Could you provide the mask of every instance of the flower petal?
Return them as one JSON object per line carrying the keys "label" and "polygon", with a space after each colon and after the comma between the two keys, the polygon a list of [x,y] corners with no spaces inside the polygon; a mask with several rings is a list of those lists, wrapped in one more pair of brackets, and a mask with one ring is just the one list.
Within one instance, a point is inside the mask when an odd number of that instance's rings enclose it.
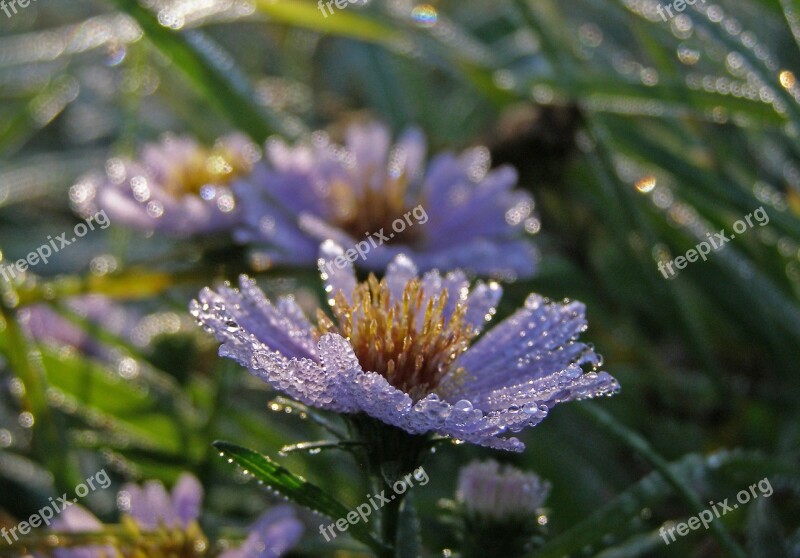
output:
{"label": "flower petal", "polygon": [[585,308],[581,303],[571,302],[566,304],[552,303],[537,295],[531,295],[523,308],[496,326],[460,357],[456,365],[464,368],[471,379],[458,394],[474,402],[490,391],[517,384],[568,368],[572,363],[599,365],[599,358],[590,347],[576,340],[586,327]]}
{"label": "flower petal", "polygon": [[[59,531],[80,533],[84,533],[101,531],[103,527],[102,523],[89,511],[79,505],[73,505],[64,510],[57,518],[53,520],[51,527],[52,531]],[[103,556],[112,556],[114,551],[109,547],[92,546],[87,547],[64,549],[55,549],[54,554],[55,558],[99,558]]]}
{"label": "flower petal", "polygon": [[409,257],[404,254],[400,254],[393,259],[387,267],[385,276],[391,295],[393,301],[397,301],[402,300],[403,293],[408,282],[416,278],[418,274],[417,267]]}
{"label": "flower petal", "polygon": [[248,536],[242,546],[237,549],[226,551],[219,558],[279,558],[299,543],[305,527],[296,517],[292,508],[288,506],[279,506],[269,510],[261,516],[251,528]]}
{"label": "flower petal", "polygon": [[199,518],[200,514],[203,497],[203,488],[197,478],[187,472],[180,476],[172,491],[172,505],[175,516],[181,523],[185,527]]}
{"label": "flower petal", "polygon": [[223,343],[236,343],[238,337],[231,334],[243,328],[271,350],[276,350],[286,356],[300,358],[313,358],[315,354],[315,342],[308,327],[308,322],[298,322],[296,315],[288,315],[269,301],[253,280],[243,275],[239,279],[240,289],[236,289],[223,285],[216,292],[205,288],[196,300],[191,303],[189,312]]}
{"label": "flower petal", "polygon": [[[318,267],[323,275],[329,299],[333,298],[337,292],[342,292],[349,301],[357,283],[355,273],[352,263],[348,261],[344,257],[344,251],[341,246],[332,241],[325,241],[320,248],[320,257],[318,263]],[[335,265],[337,258],[341,258],[346,261],[342,267]]]}

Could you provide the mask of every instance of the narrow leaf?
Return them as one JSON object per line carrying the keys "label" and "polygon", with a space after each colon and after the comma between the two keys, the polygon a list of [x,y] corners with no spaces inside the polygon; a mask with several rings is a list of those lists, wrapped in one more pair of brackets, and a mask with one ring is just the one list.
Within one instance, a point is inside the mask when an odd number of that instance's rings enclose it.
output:
{"label": "narrow leaf", "polygon": [[[334,519],[344,518],[351,510],[323,490],[272,461],[271,459],[252,450],[221,441],[217,441],[213,445],[221,454],[239,465],[247,472],[274,490],[300,505]],[[385,553],[386,549],[369,531],[365,524],[351,525],[348,531],[355,539],[363,543],[379,554]]]}

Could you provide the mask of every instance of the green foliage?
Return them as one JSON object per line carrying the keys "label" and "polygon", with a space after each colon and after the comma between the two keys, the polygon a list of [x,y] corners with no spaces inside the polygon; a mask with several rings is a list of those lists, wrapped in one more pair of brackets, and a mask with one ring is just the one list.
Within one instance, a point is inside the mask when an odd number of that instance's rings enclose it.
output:
{"label": "green foliage", "polygon": [[[618,0],[443,0],[435,3],[436,25],[423,24],[398,2],[375,2],[322,17],[312,1],[256,1],[252,13],[227,12],[190,18],[173,30],[136,0],[101,2],[50,0],[0,20],[0,247],[4,263],[23,257],[49,236],[73,224],[67,190],[82,173],[167,130],[186,131],[208,140],[235,127],[261,142],[274,133],[291,138],[367,111],[399,129],[420,124],[437,150],[488,142],[496,162],[516,165],[542,219],[543,270],[535,279],[508,285],[498,320],[532,291],[587,303],[591,338],[623,388],[604,413],[566,406],[524,437],[529,449],[514,463],[535,470],[552,483],[546,546],[534,556],[737,556],[796,556],[800,532],[790,519],[800,514],[795,469],[800,452],[797,363],[800,359],[800,113],[794,76],[800,76],[796,1],[732,0],[664,22],[637,3]],[[230,518],[254,517],[264,505],[264,496],[238,484],[210,444],[221,437],[271,454],[287,450],[286,468],[253,451],[228,444],[216,447],[282,495],[335,519],[347,514],[344,502],[363,498],[353,462],[342,452],[306,453],[310,446],[284,447],[341,429],[333,418],[284,400],[267,409],[273,394],[238,368],[218,362],[207,339],[184,324],[154,354],[109,335],[102,342],[140,364],[134,382],[121,376],[119,367],[73,351],[32,344],[21,336],[17,317],[29,305],[92,292],[181,316],[198,287],[250,270],[243,253],[221,255],[206,247],[132,236],[113,229],[92,235],[47,266],[36,281],[0,286],[3,313],[0,317],[0,511],[21,518],[47,495],[73,487],[82,472],[111,463],[117,480],[151,478],[172,481],[182,469],[196,472],[210,493],[208,520],[213,531],[228,525]],[[409,544],[402,556],[414,556],[418,524],[426,547],[439,550],[452,542],[442,529],[433,528],[437,499],[452,496],[456,468],[481,451],[461,445],[441,448],[427,469],[433,482],[413,495],[420,517],[401,509],[399,522]],[[659,526],[695,515],[708,499],[721,499],[766,476],[777,492],[667,548],[658,535]],[[673,259],[762,206],[770,219],[668,280],[661,275],[657,262]],[[274,292],[318,289],[313,272],[278,268],[257,275]],[[385,551],[368,529],[350,528],[352,536],[377,552]],[[337,548],[306,542],[299,552],[318,556]],[[35,418],[32,428],[19,426],[22,412]],[[89,29],[108,32],[85,39]],[[113,270],[98,271],[110,257]],[[343,449],[333,443],[310,449]]]}

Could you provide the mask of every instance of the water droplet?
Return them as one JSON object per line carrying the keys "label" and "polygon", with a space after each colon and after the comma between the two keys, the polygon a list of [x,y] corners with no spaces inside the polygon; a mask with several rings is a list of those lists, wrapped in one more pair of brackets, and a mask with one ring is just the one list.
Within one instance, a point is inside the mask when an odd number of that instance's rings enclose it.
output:
{"label": "water droplet", "polygon": [[438,20],[438,13],[436,9],[429,4],[423,4],[412,9],[411,17],[414,22],[421,27],[429,28],[435,26]]}

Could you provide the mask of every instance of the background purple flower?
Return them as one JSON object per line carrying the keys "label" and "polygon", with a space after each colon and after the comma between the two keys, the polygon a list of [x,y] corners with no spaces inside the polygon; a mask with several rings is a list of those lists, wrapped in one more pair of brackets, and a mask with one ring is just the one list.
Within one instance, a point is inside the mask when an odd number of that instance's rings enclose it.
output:
{"label": "background purple flower", "polygon": [[118,494],[117,501],[120,511],[131,516],[142,529],[151,530],[163,525],[169,528],[174,527],[186,528],[199,518],[203,496],[203,490],[198,480],[192,474],[184,473],[175,485],[171,493],[167,492],[162,483],[155,481],[149,481],[140,487],[135,484],[126,484]]}
{"label": "background purple flower", "polygon": [[[179,478],[170,494],[159,481],[149,481],[140,486],[135,484],[127,484],[118,492],[117,500],[120,511],[132,520],[139,531],[152,533],[163,529],[185,531],[189,537],[203,537],[197,528],[203,497],[203,488],[193,475],[186,473]],[[303,524],[296,517],[292,507],[285,505],[269,509],[250,528],[246,540],[240,547],[224,552],[219,558],[278,558],[299,543],[304,529]],[[80,506],[74,505],[66,509],[52,524],[52,531],[59,532],[91,533],[103,531],[103,525],[95,516]],[[115,550],[107,546],[95,546],[56,550],[55,558],[104,558],[118,555]],[[157,538],[154,543],[140,547],[138,552],[158,552],[160,557],[161,550]],[[164,548],[173,548],[177,539],[165,534]],[[164,556],[175,556],[165,549]]]}
{"label": "background purple flower", "polygon": [[[244,225],[236,231],[239,242],[263,246],[254,261],[263,266],[273,263],[308,264],[315,261],[319,244],[329,238],[348,249],[372,236],[378,246],[370,245],[369,255],[356,264],[370,270],[382,269],[401,252],[413,257],[420,269],[461,269],[508,278],[533,275],[539,255],[524,234],[538,229],[538,221],[531,215],[535,203],[528,193],[515,189],[517,174],[510,166],[491,170],[489,152],[483,147],[471,149],[460,155],[446,153],[435,156],[426,167],[426,140],[418,130],[407,131],[393,147],[388,128],[374,123],[349,127],[343,147],[332,143],[325,133],[317,132],[310,143],[291,147],[276,139],[267,143],[264,162],[256,166],[251,176],[235,182],[234,189],[244,209]],[[397,219],[405,223],[402,233],[392,227]],[[373,236],[381,232],[385,240]]]}
{"label": "background purple flower", "polygon": [[[199,516],[203,493],[200,483],[193,475],[186,473],[181,475],[170,495],[159,481],[148,481],[142,487],[132,484],[127,485],[118,493],[117,500],[119,509],[132,519],[139,530],[146,531],[154,531],[159,528],[186,530],[194,526]],[[103,524],[92,514],[77,504],[65,509],[52,524],[51,529],[56,532],[90,533],[103,531]],[[117,551],[107,546],[91,546],[55,550],[55,558],[105,558],[118,555]]]}
{"label": "background purple flower", "polygon": [[[64,510],[52,523],[51,530],[58,532],[90,533],[102,531],[103,524],[90,512],[79,505],[73,505]],[[107,546],[93,546],[80,548],[60,549],[54,551],[55,558],[102,558],[115,555],[115,551]]]}
{"label": "background purple flower", "polygon": [[249,530],[248,536],[244,543],[238,548],[226,551],[218,558],[278,558],[297,545],[301,538],[304,530],[303,524],[296,517],[293,509],[289,506],[277,506],[264,513]]}
{"label": "background purple flower", "polygon": [[[337,323],[320,314],[315,328],[290,297],[271,303],[251,279],[241,277],[239,290],[225,284],[216,291],[205,288],[191,305],[192,315],[221,342],[220,355],[232,358],[269,384],[306,404],[342,413],[364,414],[417,435],[432,432],[494,448],[521,451],[525,446],[516,438],[506,435],[539,423],[557,403],[616,392],[618,382],[606,372],[594,372],[600,361],[592,348],[576,340],[586,326],[582,303],[552,303],[537,295],[530,295],[523,307],[472,344],[475,337],[493,315],[502,291],[498,284],[480,282],[471,289],[464,273],[456,270],[444,276],[434,269],[420,278],[411,259],[400,255],[389,266],[384,280],[357,284],[352,265],[324,277]],[[320,268],[343,251],[330,241],[323,246]],[[593,371],[584,374],[582,365],[592,365]]]}
{"label": "background purple flower", "polygon": [[112,362],[115,357],[115,351],[97,339],[91,332],[92,326],[129,340],[140,320],[140,316],[103,295],[88,295],[71,299],[64,304],[68,310],[94,324],[85,329],[46,304],[31,305],[20,310],[20,323],[27,334],[35,341],[56,347],[69,346],[74,347],[88,356]]}
{"label": "background purple flower", "polygon": [[501,465],[492,459],[484,462],[474,461],[461,469],[459,476],[457,498],[465,507],[468,513],[500,520],[516,517],[532,517],[544,503],[550,491],[550,485],[542,480],[534,473],[526,472],[509,465]]}
{"label": "background purple flower", "polygon": [[261,157],[257,148],[242,135],[232,135],[221,139],[211,148],[203,147],[190,137],[165,135],[159,143],[145,144],[136,160],[113,158],[107,161],[105,175],[96,173],[86,176],[70,189],[70,198],[74,208],[83,216],[93,215],[104,209],[112,222],[143,231],[162,231],[183,237],[229,230],[239,219],[239,206],[229,184],[237,177],[250,171],[253,164]]}

